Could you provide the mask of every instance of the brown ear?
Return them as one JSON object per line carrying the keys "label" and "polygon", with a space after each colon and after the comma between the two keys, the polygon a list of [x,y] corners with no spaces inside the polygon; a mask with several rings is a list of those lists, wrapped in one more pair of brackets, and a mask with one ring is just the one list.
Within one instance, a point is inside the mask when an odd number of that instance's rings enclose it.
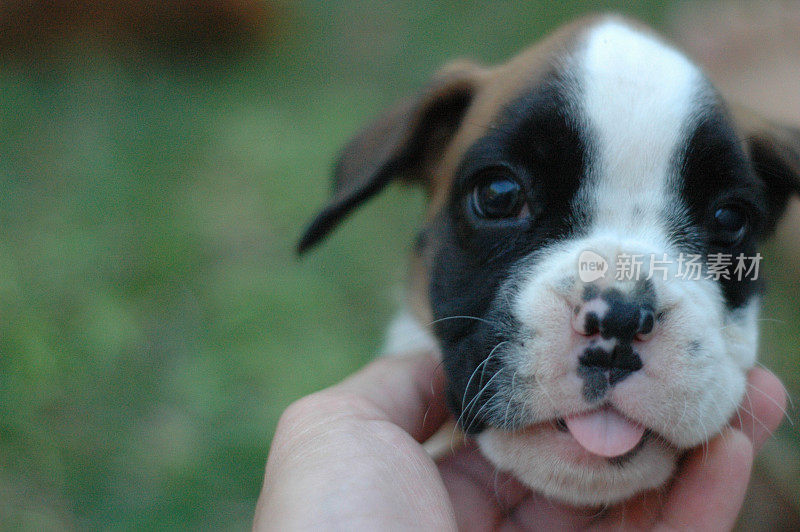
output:
{"label": "brown ear", "polygon": [[355,208],[381,190],[394,179],[401,179],[407,182],[425,184],[430,166],[441,154],[452,138],[469,106],[476,90],[482,70],[479,66],[463,61],[448,66],[438,73],[423,91],[413,99],[400,103],[376,120],[352,139],[342,151],[334,171],[334,182],[332,198],[307,228],[298,245],[298,250],[301,254],[324,237]]}
{"label": "brown ear", "polygon": [[783,213],[792,194],[800,194],[800,128],[778,124],[762,118],[747,108],[733,108],[733,115],[743,139],[755,171],[764,184],[767,198],[768,215],[767,234],[771,233]]}

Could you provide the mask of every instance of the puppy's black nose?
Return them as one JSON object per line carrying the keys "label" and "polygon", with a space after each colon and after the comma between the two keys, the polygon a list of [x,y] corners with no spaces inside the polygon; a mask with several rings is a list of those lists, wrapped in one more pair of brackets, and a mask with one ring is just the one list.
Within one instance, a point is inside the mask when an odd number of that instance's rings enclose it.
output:
{"label": "puppy's black nose", "polygon": [[655,327],[655,313],[650,301],[632,297],[627,297],[615,289],[610,289],[598,295],[594,294],[579,307],[575,311],[572,322],[573,328],[579,334],[589,336],[599,334],[605,339],[616,339],[620,342],[630,342],[634,339],[644,341],[651,337]]}
{"label": "puppy's black nose", "polygon": [[642,340],[648,339],[654,328],[655,322],[655,315],[653,309],[634,302],[621,300],[611,302],[607,311],[603,317],[598,320],[598,331],[602,337],[608,339],[613,338],[629,342],[635,338]]}

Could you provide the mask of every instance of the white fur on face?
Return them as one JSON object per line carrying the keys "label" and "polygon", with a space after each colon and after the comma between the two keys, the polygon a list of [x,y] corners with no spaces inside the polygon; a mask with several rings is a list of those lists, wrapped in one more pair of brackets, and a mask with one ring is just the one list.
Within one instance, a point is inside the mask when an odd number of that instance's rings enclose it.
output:
{"label": "white fur on face", "polygon": [[594,226],[597,231],[614,231],[622,235],[641,234],[646,240],[666,246],[663,212],[671,209],[675,194],[674,185],[677,170],[674,158],[685,140],[702,105],[701,97],[705,89],[703,78],[698,69],[682,55],[654,37],[612,20],[589,30],[584,46],[573,60],[576,66],[580,95],[579,105],[588,129],[588,134],[593,151],[589,175],[577,197],[589,206]]}

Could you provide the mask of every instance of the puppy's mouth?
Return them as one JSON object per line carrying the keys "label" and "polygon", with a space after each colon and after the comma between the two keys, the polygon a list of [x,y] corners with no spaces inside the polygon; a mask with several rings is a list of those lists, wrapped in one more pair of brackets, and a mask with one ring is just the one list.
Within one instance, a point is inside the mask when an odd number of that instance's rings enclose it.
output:
{"label": "puppy's mouth", "polygon": [[626,417],[613,407],[607,405],[590,411],[538,423],[527,427],[523,432],[531,436],[537,433],[553,442],[559,449],[559,453],[566,459],[576,459],[582,462],[588,459],[590,464],[598,460],[619,465],[623,464],[632,457],[655,435],[652,430]]}

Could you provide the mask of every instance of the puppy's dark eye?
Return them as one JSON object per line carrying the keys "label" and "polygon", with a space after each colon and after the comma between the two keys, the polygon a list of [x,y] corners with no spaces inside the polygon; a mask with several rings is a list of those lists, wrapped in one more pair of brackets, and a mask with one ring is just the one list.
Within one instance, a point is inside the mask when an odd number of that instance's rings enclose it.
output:
{"label": "puppy's dark eye", "polygon": [[470,200],[474,212],[480,217],[493,220],[522,217],[527,211],[524,194],[521,186],[508,170],[501,168],[487,170],[473,190]]}
{"label": "puppy's dark eye", "polygon": [[713,230],[713,236],[716,241],[722,244],[730,245],[734,245],[739,243],[747,230],[748,222],[747,212],[741,206],[730,204],[719,207],[714,213]]}

